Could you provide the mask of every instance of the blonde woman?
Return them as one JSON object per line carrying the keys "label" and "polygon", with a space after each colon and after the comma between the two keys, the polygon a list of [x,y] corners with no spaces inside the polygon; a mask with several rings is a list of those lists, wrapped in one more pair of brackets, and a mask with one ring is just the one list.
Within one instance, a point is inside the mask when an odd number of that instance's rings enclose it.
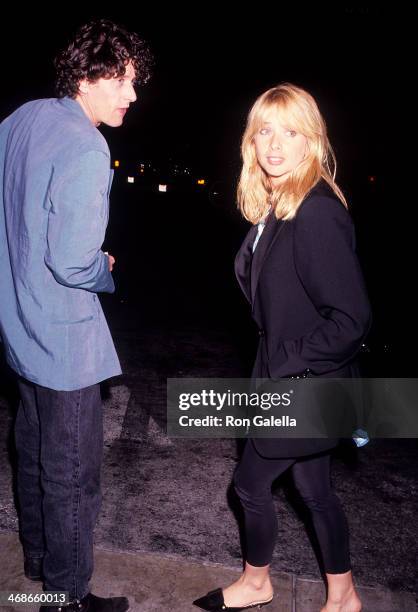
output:
{"label": "blonde woman", "polygon": [[[345,198],[335,181],[335,159],[328,137],[324,120],[313,97],[301,88],[285,83],[268,90],[259,97],[250,111],[242,143],[243,166],[238,188],[238,202],[243,216],[253,225],[243,243],[235,262],[237,279],[252,308],[253,317],[259,328],[260,340],[252,376],[258,378],[302,377],[307,376],[352,377],[357,375],[355,359],[370,326],[371,317],[368,299],[356,254],[354,229]],[[327,582],[327,600],[321,612],[359,612],[362,605],[354,587],[350,564],[347,522],[341,505],[330,484],[330,452],[338,443],[337,439],[288,439],[249,439],[234,477],[234,486],[244,509],[246,544],[245,570],[237,581],[224,589],[218,589],[195,601],[195,605],[205,610],[240,610],[267,605],[274,598],[269,569],[277,534],[277,521],[271,489],[274,480],[289,468],[296,488],[309,511],[318,541]]]}

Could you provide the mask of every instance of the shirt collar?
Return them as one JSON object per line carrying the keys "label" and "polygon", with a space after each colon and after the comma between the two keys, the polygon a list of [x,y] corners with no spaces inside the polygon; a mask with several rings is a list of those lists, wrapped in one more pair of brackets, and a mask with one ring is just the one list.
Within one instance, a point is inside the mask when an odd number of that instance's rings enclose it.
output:
{"label": "shirt collar", "polygon": [[83,118],[87,121],[89,125],[95,127],[92,122],[86,114],[81,106],[78,101],[72,98],[67,96],[58,99],[58,103],[79,116]]}

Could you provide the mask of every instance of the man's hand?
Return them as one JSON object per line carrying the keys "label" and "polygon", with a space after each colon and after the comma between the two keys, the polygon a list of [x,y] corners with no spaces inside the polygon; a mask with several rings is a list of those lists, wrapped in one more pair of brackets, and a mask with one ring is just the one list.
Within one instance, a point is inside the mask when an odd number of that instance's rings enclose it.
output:
{"label": "man's hand", "polygon": [[104,254],[108,256],[109,266],[109,271],[112,272],[114,264],[115,264],[115,258],[107,252]]}

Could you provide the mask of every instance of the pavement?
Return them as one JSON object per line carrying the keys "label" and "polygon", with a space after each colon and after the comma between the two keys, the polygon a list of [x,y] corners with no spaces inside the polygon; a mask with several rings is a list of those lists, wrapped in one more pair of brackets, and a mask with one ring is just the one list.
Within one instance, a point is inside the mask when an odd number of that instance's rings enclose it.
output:
{"label": "pavement", "polygon": [[[92,592],[102,596],[126,595],[129,599],[131,612],[190,612],[199,610],[191,602],[199,596],[212,589],[229,583],[238,577],[240,572],[236,569],[218,564],[199,563],[171,555],[167,555],[107,550],[101,547],[95,547],[95,570],[92,582]],[[281,572],[273,572],[272,577],[275,594],[273,602],[264,609],[268,612],[318,612],[324,603],[325,591],[322,581],[303,578],[294,574]],[[15,591],[26,593],[42,593],[41,585],[26,579],[23,573],[23,557],[17,532],[0,532],[0,548],[2,552],[0,560],[0,592]],[[396,592],[386,589],[357,586],[359,595],[363,603],[363,612],[414,612],[417,608],[415,594],[404,592]],[[2,611],[21,610],[22,606],[1,606]],[[29,612],[38,610],[38,606],[27,606],[22,609]]]}

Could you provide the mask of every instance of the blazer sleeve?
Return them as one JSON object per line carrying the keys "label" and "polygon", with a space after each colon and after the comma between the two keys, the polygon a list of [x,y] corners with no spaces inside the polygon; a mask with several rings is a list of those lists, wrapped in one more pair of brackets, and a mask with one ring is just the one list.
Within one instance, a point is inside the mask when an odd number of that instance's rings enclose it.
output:
{"label": "blazer sleeve", "polygon": [[53,182],[50,191],[51,206],[49,212],[47,234],[47,247],[44,261],[58,282],[68,287],[83,289],[92,292],[113,292],[115,288],[109,267],[108,258],[101,249],[104,240],[107,220],[104,208],[107,204],[107,194],[109,182],[109,159],[103,152],[93,150],[82,154],[70,164],[67,170]]}
{"label": "blazer sleeve", "polygon": [[349,214],[340,202],[328,197],[316,196],[304,202],[296,215],[294,225],[294,259],[297,275],[308,296],[321,318],[321,324],[299,338],[285,340],[278,348],[273,359],[274,376],[281,377],[291,376],[304,371],[308,368],[316,375],[334,371],[348,363],[356,354],[371,325],[371,311],[363,277],[355,251],[355,236],[353,223]]}

